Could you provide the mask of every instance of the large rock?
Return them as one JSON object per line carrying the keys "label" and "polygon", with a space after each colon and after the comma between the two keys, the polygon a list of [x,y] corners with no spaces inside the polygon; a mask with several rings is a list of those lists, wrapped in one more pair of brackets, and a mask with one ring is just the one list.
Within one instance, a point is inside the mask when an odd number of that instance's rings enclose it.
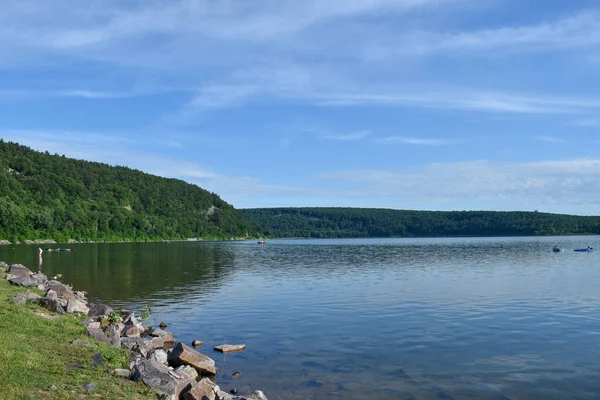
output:
{"label": "large rock", "polygon": [[39,302],[40,306],[54,312],[61,313],[65,313],[65,310],[63,305],[60,299],[56,298],[48,297],[44,297],[39,300]]}
{"label": "large rock", "polygon": [[42,273],[36,273],[34,274],[21,276],[10,279],[9,282],[13,285],[28,287],[36,287],[41,284],[47,283],[47,277]]}
{"label": "large rock", "polygon": [[86,334],[91,337],[99,341],[109,344],[111,344],[110,340],[101,329],[91,328],[93,327],[87,327],[85,331]]}
{"label": "large rock", "polygon": [[33,274],[33,272],[23,265],[21,264],[11,264],[8,269],[8,273],[14,276],[15,277],[20,277]]}
{"label": "large rock", "polygon": [[214,360],[207,356],[180,342],[179,341],[174,347],[169,355],[169,364],[174,366],[185,365],[189,365],[195,368],[200,374],[209,375],[215,375],[217,371]]}
{"label": "large rock", "polygon": [[112,308],[106,305],[102,304],[89,304],[88,306],[89,308],[88,317],[103,317],[101,316],[109,315],[114,310]]}
{"label": "large rock", "polygon": [[213,350],[224,353],[235,352],[243,350],[247,347],[246,346],[245,344],[232,345],[224,344],[223,345],[215,346]]}
{"label": "large rock", "polygon": [[132,378],[136,381],[141,381],[153,391],[157,394],[159,399],[170,400],[177,400],[182,392],[189,390],[195,382],[186,377],[168,369],[165,365],[160,364],[153,360],[149,360],[140,358],[136,360],[133,370]]}
{"label": "large rock", "polygon": [[58,295],[60,297],[67,299],[75,297],[75,295],[71,287],[60,282],[56,280],[51,280],[47,282],[46,283],[46,288],[50,290],[54,290]]}
{"label": "large rock", "polygon": [[66,312],[71,314],[88,315],[89,309],[84,302],[81,301],[74,298],[70,298],[67,303]]}
{"label": "large rock", "polygon": [[10,298],[9,297],[9,302],[15,304],[26,304],[27,300],[24,293],[18,293],[16,294]]}
{"label": "large rock", "polygon": [[147,358],[155,361],[161,364],[166,365],[168,364],[168,355],[166,351],[162,349],[157,349],[150,352]]}
{"label": "large rock", "polygon": [[220,390],[218,386],[208,378],[203,378],[194,386],[187,392],[183,396],[183,400],[215,400],[218,391]]}

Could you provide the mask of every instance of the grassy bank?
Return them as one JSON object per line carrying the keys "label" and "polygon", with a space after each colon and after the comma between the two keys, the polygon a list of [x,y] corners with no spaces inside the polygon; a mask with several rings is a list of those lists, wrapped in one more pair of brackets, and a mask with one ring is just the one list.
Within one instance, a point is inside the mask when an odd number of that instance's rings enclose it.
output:
{"label": "grassy bank", "polygon": [[[84,327],[80,318],[69,315],[60,315],[51,313],[34,304],[16,305],[8,302],[8,298],[26,289],[11,286],[5,279],[0,278],[0,378],[0,399],[82,399],[91,398],[114,399],[156,399],[154,395],[142,384],[112,375],[113,368],[126,368],[128,362],[126,350],[95,342],[83,333]],[[93,348],[69,344],[75,337],[93,343]],[[96,387],[93,391],[85,392],[82,386],[87,382],[92,382]],[[101,365],[95,366],[93,357],[100,354]]]}

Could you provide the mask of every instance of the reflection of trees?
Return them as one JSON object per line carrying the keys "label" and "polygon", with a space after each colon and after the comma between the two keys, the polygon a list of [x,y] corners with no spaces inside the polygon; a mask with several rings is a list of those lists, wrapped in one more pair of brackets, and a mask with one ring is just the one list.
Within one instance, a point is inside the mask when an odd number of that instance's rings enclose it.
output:
{"label": "reflection of trees", "polygon": [[[193,289],[195,294],[220,286],[220,282],[234,270],[234,253],[231,247],[210,243],[177,243],[140,243],[86,244],[70,245],[75,251],[68,253],[45,253],[43,271],[50,277],[58,273],[63,275],[62,282],[73,285],[76,290],[88,291],[88,299],[106,302],[117,301],[127,303],[149,298],[164,290],[171,297],[185,296],[190,294],[187,289]],[[29,259],[29,254],[33,248],[29,246],[17,246],[13,254],[5,256],[9,262],[21,262],[30,266],[35,266]]]}

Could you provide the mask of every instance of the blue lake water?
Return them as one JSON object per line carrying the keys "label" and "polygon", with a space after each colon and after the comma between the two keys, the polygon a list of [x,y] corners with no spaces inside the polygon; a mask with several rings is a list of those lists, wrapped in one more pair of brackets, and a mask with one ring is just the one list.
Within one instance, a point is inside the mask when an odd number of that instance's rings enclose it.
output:
{"label": "blue lake water", "polygon": [[[89,299],[138,310],[150,304],[152,324],[166,321],[177,339],[189,344],[194,338],[206,342],[199,349],[214,358],[220,371],[216,380],[225,391],[235,387],[241,392],[256,388],[263,389],[270,399],[374,399],[600,399],[600,253],[573,253],[575,247],[600,247],[600,236],[568,237],[299,240],[274,240],[259,246],[255,241],[218,243],[74,244],[72,253],[44,253],[42,269],[47,275],[63,274],[63,281],[89,293]],[[0,260],[23,263],[35,269],[38,263],[36,246],[0,247]],[[211,351],[213,345],[246,343],[245,351],[225,355]],[[556,254],[550,250],[555,243],[566,251]]]}

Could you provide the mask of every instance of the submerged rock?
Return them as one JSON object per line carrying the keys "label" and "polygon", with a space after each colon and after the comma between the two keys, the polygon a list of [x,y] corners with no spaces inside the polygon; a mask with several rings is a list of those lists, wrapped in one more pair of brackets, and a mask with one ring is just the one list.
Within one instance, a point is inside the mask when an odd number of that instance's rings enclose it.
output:
{"label": "submerged rock", "polygon": [[235,352],[240,351],[246,348],[245,344],[234,345],[222,344],[224,345],[215,346],[213,350],[224,353]]}

